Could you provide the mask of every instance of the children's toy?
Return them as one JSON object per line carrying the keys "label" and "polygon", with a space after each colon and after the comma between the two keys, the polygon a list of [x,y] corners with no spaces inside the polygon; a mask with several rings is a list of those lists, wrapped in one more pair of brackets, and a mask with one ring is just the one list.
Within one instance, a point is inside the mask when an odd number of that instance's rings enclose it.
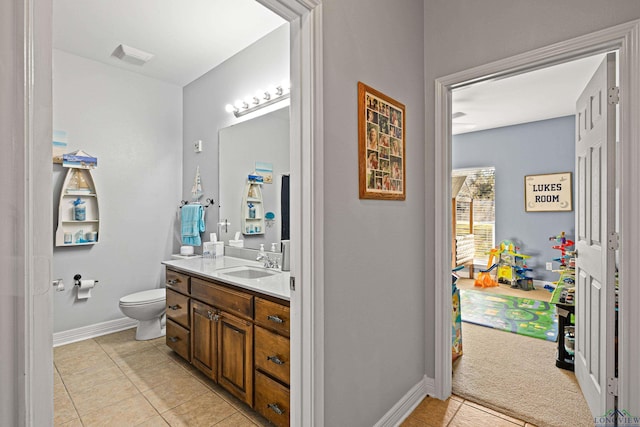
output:
{"label": "children's toy", "polygon": [[560,274],[558,280],[554,283],[558,292],[558,302],[565,304],[573,304],[573,296],[575,285],[575,250],[569,250],[574,246],[574,242],[566,238],[565,232],[561,232],[558,236],[550,236],[549,240],[560,244],[552,246],[552,248],[561,251],[561,256],[552,260],[560,263],[559,269],[553,271]]}
{"label": "children's toy", "polygon": [[460,292],[456,284],[458,277],[456,273],[464,267],[460,266],[452,270],[452,304],[453,308],[452,313],[452,360],[454,361],[462,355],[461,315]]}
{"label": "children's toy", "polygon": [[[495,248],[491,250],[488,265],[486,270],[481,270],[477,280],[474,282],[475,286],[487,287],[496,286],[500,283],[507,284],[514,288],[518,288],[524,290],[533,290],[533,279],[527,276],[528,272],[533,271],[525,265],[525,260],[531,257],[517,252],[519,249],[510,240],[504,240]],[[490,274],[495,268],[496,272],[496,279],[491,279]],[[493,262],[497,257],[497,262]]]}
{"label": "children's toy", "polygon": [[574,328],[575,298],[575,250],[570,249],[574,246],[574,242],[566,238],[565,233],[563,232],[556,236],[552,236],[548,239],[558,244],[551,247],[560,251],[560,257],[552,259],[560,264],[559,269],[553,271],[560,274],[558,280],[554,282],[555,288],[551,297],[550,302],[556,305],[558,316],[558,323],[559,331],[564,337],[563,341],[559,338],[556,362],[557,367],[573,371],[574,369],[574,354],[575,332]]}
{"label": "children's toy", "polygon": [[489,259],[487,265],[487,269],[483,270],[480,270],[480,272],[474,283],[474,286],[483,287],[494,287],[499,285],[498,282],[491,277],[491,272],[498,267],[498,263],[494,263],[494,259],[498,251],[498,248],[495,248],[490,251]]}

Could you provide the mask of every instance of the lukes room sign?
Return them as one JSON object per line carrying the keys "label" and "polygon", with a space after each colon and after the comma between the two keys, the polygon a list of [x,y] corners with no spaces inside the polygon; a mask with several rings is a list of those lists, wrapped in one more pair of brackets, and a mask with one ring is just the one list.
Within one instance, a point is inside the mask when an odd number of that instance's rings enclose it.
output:
{"label": "lukes room sign", "polygon": [[555,211],[572,211],[572,185],[571,172],[558,173],[539,175],[531,175],[525,176],[525,211],[530,212]]}

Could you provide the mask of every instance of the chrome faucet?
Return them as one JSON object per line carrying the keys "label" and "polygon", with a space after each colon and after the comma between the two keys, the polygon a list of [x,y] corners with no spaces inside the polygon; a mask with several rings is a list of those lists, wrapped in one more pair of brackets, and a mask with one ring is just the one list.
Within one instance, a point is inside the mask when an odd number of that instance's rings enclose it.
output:
{"label": "chrome faucet", "polygon": [[266,253],[259,253],[256,259],[258,261],[263,261],[264,268],[279,268],[278,260],[277,257],[272,258]]}

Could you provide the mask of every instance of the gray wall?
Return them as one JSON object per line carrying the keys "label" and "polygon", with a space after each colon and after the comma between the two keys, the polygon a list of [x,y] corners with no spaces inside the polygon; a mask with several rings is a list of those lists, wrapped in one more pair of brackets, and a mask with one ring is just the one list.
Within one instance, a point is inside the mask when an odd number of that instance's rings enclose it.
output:
{"label": "gray wall", "polygon": [[[424,358],[425,227],[430,225],[424,221],[424,150],[423,13],[423,2],[419,0],[386,1],[382,0],[328,0],[323,2],[324,86],[324,232],[325,338],[325,426],[372,426],[414,386],[422,380],[425,371]],[[363,82],[406,105],[406,201],[359,200],[358,185],[357,81]]]}
{"label": "gray wall", "polygon": [[[488,130],[457,135],[453,137],[452,163],[453,169],[494,166],[496,179],[496,221],[495,236],[496,244],[505,239],[513,241],[520,249],[521,253],[532,256],[527,262],[528,267],[535,270],[528,275],[535,279],[552,281],[557,280],[559,274],[546,271],[545,263],[560,255],[560,251],[551,249],[555,242],[549,242],[548,237],[564,231],[573,239],[574,223],[574,212],[524,212],[524,175],[574,171],[574,116],[559,118]],[[558,268],[559,264],[554,262],[554,268]]]}
{"label": "gray wall", "polygon": [[[184,87],[183,158],[183,174],[182,197],[187,200],[191,200],[191,190],[197,166],[200,166],[201,178],[204,194],[203,198],[210,197],[218,201],[218,131],[222,128],[254,118],[283,105],[276,104],[237,119],[232,114],[225,111],[225,105],[253,94],[259,89],[266,89],[269,85],[278,84],[289,76],[289,23],[280,27]],[[218,212],[214,206],[206,210],[206,241],[210,232],[217,232]],[[193,144],[195,140],[203,140],[203,152],[194,153]]]}
{"label": "gray wall", "polygon": [[[484,0],[480,2],[472,0],[429,0],[424,2],[424,37],[426,96],[425,127],[434,130],[435,106],[434,80],[440,77],[572,38],[640,18],[640,3],[636,0],[618,0],[614,2],[595,0],[567,0],[560,2],[553,0]],[[434,134],[431,130],[426,135],[427,152],[426,157],[426,194],[428,206],[434,206]],[[434,325],[434,296],[433,253],[440,248],[427,247],[427,288],[426,325]],[[435,376],[435,352],[426,351],[427,377]],[[432,348],[435,337],[433,327],[427,329],[427,347]],[[425,223],[433,225],[435,218],[435,209],[427,209]],[[434,237],[433,227],[428,227],[426,237],[428,242],[432,242]]]}
{"label": "gray wall", "polygon": [[[92,246],[54,248],[53,277],[65,279],[66,291],[54,293],[54,333],[124,317],[117,306],[121,297],[131,293],[163,286],[163,270],[160,262],[169,258],[172,250],[182,177],[182,91],[180,87],[56,50],[53,65],[53,128],[68,132],[68,151],[81,149],[98,158],[98,167],[92,172],[98,193],[101,225],[99,243]],[[71,280],[77,272],[87,279],[98,279],[99,283],[89,300],[77,302]],[[53,178],[54,230],[57,226],[57,205],[66,169],[54,164]]]}

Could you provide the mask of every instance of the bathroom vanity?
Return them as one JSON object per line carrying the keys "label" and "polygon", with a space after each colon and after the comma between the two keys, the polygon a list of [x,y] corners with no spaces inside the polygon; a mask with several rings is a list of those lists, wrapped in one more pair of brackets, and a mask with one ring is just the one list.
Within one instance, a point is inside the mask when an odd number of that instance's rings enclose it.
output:
{"label": "bathroom vanity", "polygon": [[257,262],[225,256],[217,259],[195,258],[162,262],[166,267],[167,308],[166,339],[167,345],[212,380],[254,409],[277,426],[289,426],[290,420],[289,412],[290,356],[289,336],[290,312],[289,273],[264,268]]}

